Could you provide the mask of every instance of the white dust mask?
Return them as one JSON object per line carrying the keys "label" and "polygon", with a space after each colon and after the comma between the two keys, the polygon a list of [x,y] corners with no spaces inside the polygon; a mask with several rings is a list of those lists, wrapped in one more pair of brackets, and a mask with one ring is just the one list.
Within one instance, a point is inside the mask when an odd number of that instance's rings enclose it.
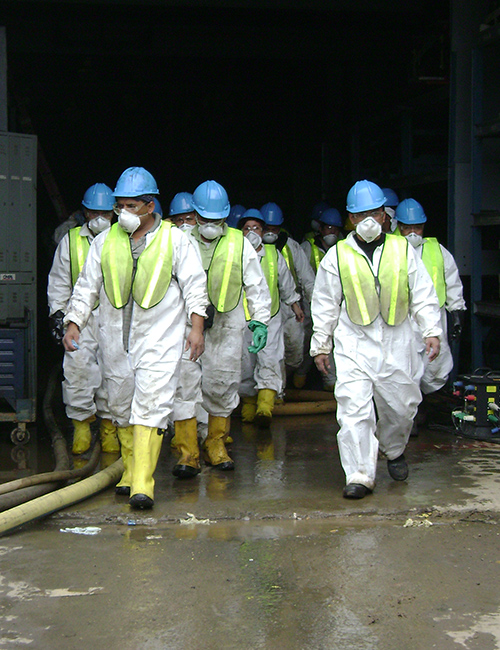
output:
{"label": "white dust mask", "polygon": [[422,243],[423,237],[414,232],[410,232],[409,234],[405,236],[405,237],[410,244],[415,248],[419,247]]}
{"label": "white dust mask", "polygon": [[102,232],[107,229],[111,226],[110,220],[109,220],[102,216],[98,216],[90,220],[87,225],[92,232],[96,235]]}
{"label": "white dust mask", "polygon": [[264,243],[269,244],[273,244],[278,238],[278,234],[270,231],[264,234],[262,240],[263,238]]}
{"label": "white dust mask", "polygon": [[121,228],[127,233],[132,234],[140,227],[141,223],[141,219],[137,214],[130,212],[125,209],[122,209],[118,217],[118,222]]}
{"label": "white dust mask", "polygon": [[323,235],[323,239],[325,243],[328,247],[331,247],[337,243],[338,239],[338,235],[336,234],[331,233],[324,236]]}
{"label": "white dust mask", "polygon": [[255,250],[257,250],[262,243],[262,238],[257,232],[253,231],[249,231],[246,237],[250,243],[251,243]]}
{"label": "white dust mask", "polygon": [[187,233],[189,232],[193,229],[194,225],[192,224],[184,223],[180,225],[182,226],[177,227],[182,231]]}
{"label": "white dust mask", "polygon": [[373,217],[369,216],[364,219],[356,225],[356,232],[365,242],[369,243],[373,241],[381,234],[382,230],[381,224],[376,221]]}

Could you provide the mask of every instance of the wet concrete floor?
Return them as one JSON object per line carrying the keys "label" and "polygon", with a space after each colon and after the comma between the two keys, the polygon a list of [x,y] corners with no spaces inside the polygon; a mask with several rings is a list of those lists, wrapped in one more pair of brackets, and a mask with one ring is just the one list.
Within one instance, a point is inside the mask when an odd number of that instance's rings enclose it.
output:
{"label": "wet concrete floor", "polygon": [[[407,452],[411,475],[406,483],[395,483],[388,477],[385,460],[379,460],[376,492],[360,501],[343,500],[341,493],[344,481],[338,457],[335,422],[332,415],[276,417],[268,434],[233,419],[235,472],[223,473],[206,467],[196,479],[181,482],[170,474],[176,459],[165,442],[157,472],[155,508],[149,512],[131,512],[126,498],[115,496],[113,488],[37,522],[26,525],[0,538],[0,648],[140,650],[144,649],[352,649],[356,650],[447,649],[489,650],[500,648],[500,445],[457,437],[452,431],[426,429],[410,441]],[[48,469],[48,440],[34,433],[25,449],[14,448],[4,434],[0,442],[0,481],[4,481]]]}

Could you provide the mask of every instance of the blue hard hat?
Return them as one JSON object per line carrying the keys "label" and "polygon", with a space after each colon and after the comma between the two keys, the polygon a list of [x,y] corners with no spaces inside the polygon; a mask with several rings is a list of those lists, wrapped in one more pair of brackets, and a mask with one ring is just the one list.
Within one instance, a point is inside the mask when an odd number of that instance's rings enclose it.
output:
{"label": "blue hard hat", "polygon": [[234,228],[237,228],[239,220],[245,211],[245,207],[239,204],[234,204],[236,205],[231,206],[230,212],[228,217],[226,221],[227,225]]}
{"label": "blue hard hat", "polygon": [[342,219],[339,211],[335,208],[328,208],[322,212],[319,218],[319,222],[332,226],[336,226],[342,228],[343,224],[342,223]]}
{"label": "blue hard hat", "polygon": [[130,167],[123,172],[117,182],[116,188],[113,193],[115,197],[136,197],[149,194],[153,195],[160,194],[154,177],[148,171],[141,167]]}
{"label": "blue hard hat", "polygon": [[85,193],[82,201],[82,205],[90,210],[111,211],[113,208],[115,202],[112,190],[105,183],[96,183],[88,188]]}
{"label": "blue hard hat", "polygon": [[346,210],[350,213],[356,214],[357,213],[376,209],[386,204],[386,198],[381,188],[373,182],[366,180],[362,180],[355,183],[348,193]]}
{"label": "blue hard hat", "polygon": [[264,223],[264,219],[261,211],[255,208],[248,208],[243,214],[240,218],[238,222],[238,227],[243,227],[243,222],[250,219],[254,219],[260,221]]}
{"label": "blue hard hat", "polygon": [[155,207],[154,212],[160,214],[158,215],[163,216],[163,211],[159,200],[155,197],[154,199],[154,203]]}
{"label": "blue hard hat", "polygon": [[230,204],[226,190],[217,182],[213,180],[209,180],[200,184],[193,193],[193,207],[199,215],[207,219],[216,220],[225,219],[229,215],[230,209]]}
{"label": "blue hard hat", "polygon": [[403,200],[396,208],[395,217],[397,221],[406,224],[421,224],[426,223],[427,219],[422,206],[419,202],[412,198],[408,198]]}
{"label": "blue hard hat", "polygon": [[277,226],[282,225],[284,221],[282,209],[274,202],[268,202],[260,208],[260,210],[263,219],[266,225]]}
{"label": "blue hard hat", "polygon": [[330,207],[330,205],[325,201],[320,201],[314,205],[311,215],[311,220],[319,220],[319,218],[324,211]]}
{"label": "blue hard hat", "polygon": [[387,200],[386,201],[385,206],[395,208],[399,203],[399,199],[395,191],[390,188],[382,188],[382,192],[383,192]]}
{"label": "blue hard hat", "polygon": [[178,192],[173,198],[170,204],[169,211],[170,216],[192,212],[194,211],[193,202],[193,195],[188,192]]}

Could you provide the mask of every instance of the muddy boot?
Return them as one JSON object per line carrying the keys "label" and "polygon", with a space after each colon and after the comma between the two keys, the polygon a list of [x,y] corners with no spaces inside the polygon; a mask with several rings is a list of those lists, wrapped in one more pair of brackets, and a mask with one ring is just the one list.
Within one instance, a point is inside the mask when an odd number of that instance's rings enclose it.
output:
{"label": "muddy boot", "polygon": [[95,415],[93,415],[82,421],[72,420],[74,429],[72,451],[72,453],[77,455],[85,453],[90,448],[92,435],[90,428],[90,424],[96,420]]}
{"label": "muddy boot", "polygon": [[246,423],[252,423],[254,420],[257,408],[257,395],[252,396],[248,396],[242,397],[242,406],[241,411],[242,421]]}
{"label": "muddy boot", "polygon": [[209,415],[208,430],[208,434],[203,446],[204,456],[205,462],[221,470],[229,471],[234,469],[234,463],[227,453],[224,442],[224,438],[226,435],[226,424],[227,418],[218,416]]}
{"label": "muddy boot", "polygon": [[117,427],[117,434],[121,447],[121,455],[124,466],[124,471],[120,480],[116,486],[115,489],[116,494],[129,496],[132,477],[133,453],[133,429],[132,425],[127,427]]}
{"label": "muddy boot", "polygon": [[100,437],[102,452],[109,453],[116,453],[120,451],[120,447],[117,432],[117,428],[110,419],[102,418],[100,425]]}
{"label": "muddy boot", "polygon": [[149,509],[153,507],[154,503],[154,480],[153,476],[158,460],[160,454],[163,436],[158,434],[158,428],[141,425],[133,425],[133,460],[130,504],[133,508],[140,509]]}
{"label": "muddy boot", "polygon": [[199,450],[197,434],[197,422],[195,417],[188,419],[175,422],[175,436],[177,444],[177,448],[181,456],[178,462],[172,470],[173,475],[179,478],[191,478],[197,475],[200,471],[199,454]]}
{"label": "muddy boot", "polygon": [[272,418],[272,413],[274,406],[276,391],[269,389],[262,389],[258,391],[257,402],[257,408],[254,422],[261,428],[269,428]]}

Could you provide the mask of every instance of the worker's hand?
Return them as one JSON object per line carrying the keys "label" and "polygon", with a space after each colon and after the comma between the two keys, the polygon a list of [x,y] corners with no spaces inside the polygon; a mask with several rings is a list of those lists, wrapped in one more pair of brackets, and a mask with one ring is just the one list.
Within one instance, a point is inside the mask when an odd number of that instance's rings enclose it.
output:
{"label": "worker's hand", "polygon": [[203,317],[193,313],[191,316],[192,328],[186,340],[185,351],[190,350],[190,361],[196,361],[203,353],[205,348],[205,344],[203,331],[204,321]]}
{"label": "worker's hand", "polygon": [[299,303],[298,302],[291,304],[291,307],[295,315],[295,317],[296,321],[302,323],[304,320],[305,316],[303,311]]}
{"label": "worker's hand", "polygon": [[267,342],[267,335],[268,329],[266,325],[257,321],[251,320],[248,325],[248,327],[253,333],[253,345],[249,346],[248,347],[249,352],[257,354],[259,352],[264,348]]}
{"label": "worker's hand", "polygon": [[315,355],[314,360],[316,366],[322,375],[326,376],[330,368],[329,355],[325,354],[320,354],[316,356]]}
{"label": "worker's hand", "polygon": [[80,331],[78,327],[74,322],[70,322],[67,329],[62,341],[65,350],[69,352],[77,351],[78,346],[75,347],[74,343],[78,344],[80,336]]}
{"label": "worker's hand", "polygon": [[54,339],[57,343],[61,343],[64,336],[64,326],[63,328],[64,315],[63,311],[59,310],[50,316],[50,321],[51,333]]}
{"label": "worker's hand", "polygon": [[438,337],[428,337],[425,339],[426,349],[426,354],[428,357],[429,362],[433,361],[439,355],[440,349],[440,342]]}

